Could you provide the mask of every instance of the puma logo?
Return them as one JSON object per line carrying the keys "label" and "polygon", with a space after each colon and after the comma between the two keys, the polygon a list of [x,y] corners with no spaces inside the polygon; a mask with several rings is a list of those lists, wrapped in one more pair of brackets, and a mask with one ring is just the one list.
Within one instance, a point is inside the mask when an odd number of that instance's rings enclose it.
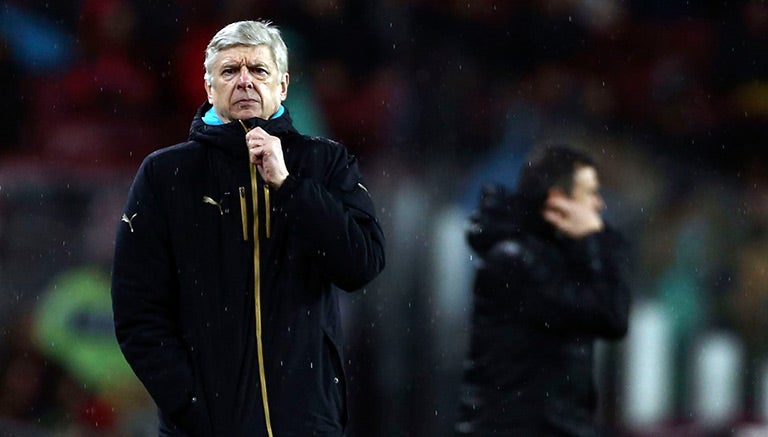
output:
{"label": "puma logo", "polygon": [[219,210],[221,215],[225,214],[224,213],[220,203],[215,201],[215,200],[208,196],[203,196],[203,202],[207,204],[210,204],[216,206]]}
{"label": "puma logo", "polygon": [[134,231],[134,229],[132,225],[132,221],[137,215],[137,213],[134,213],[129,219],[125,212],[122,216],[121,220],[129,225],[130,231],[132,234]]}

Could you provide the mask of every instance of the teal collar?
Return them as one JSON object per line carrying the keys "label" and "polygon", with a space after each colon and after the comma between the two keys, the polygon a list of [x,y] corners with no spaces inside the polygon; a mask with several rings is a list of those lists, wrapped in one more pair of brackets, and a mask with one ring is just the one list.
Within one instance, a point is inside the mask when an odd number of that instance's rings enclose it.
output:
{"label": "teal collar", "polygon": [[274,115],[269,118],[271,119],[275,119],[283,115],[285,111],[285,109],[283,105],[281,104],[278,109]]}

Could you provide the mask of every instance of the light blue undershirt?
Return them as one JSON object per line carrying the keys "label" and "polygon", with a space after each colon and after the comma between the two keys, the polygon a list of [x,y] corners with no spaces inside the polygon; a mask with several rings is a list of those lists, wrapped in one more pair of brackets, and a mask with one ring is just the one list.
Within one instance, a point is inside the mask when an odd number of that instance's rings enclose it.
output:
{"label": "light blue undershirt", "polygon": [[[210,125],[220,125],[225,124],[219,117],[212,106],[204,115],[202,119],[205,124]],[[269,118],[274,119],[282,116],[285,111],[285,109],[282,104],[279,108],[274,115]]]}

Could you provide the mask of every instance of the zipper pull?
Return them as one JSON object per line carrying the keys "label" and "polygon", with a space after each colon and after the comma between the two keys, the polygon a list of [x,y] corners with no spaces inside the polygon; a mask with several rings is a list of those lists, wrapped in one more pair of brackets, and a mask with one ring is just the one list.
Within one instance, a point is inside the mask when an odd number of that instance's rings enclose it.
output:
{"label": "zipper pull", "polygon": [[244,129],[246,133],[247,133],[254,128],[250,128],[242,121],[244,120],[238,120],[241,125]]}
{"label": "zipper pull", "polygon": [[241,214],[243,237],[244,241],[248,241],[248,228],[247,211],[246,192],[245,187],[240,186],[239,189],[239,195],[241,210]]}
{"label": "zipper pull", "polygon": [[271,234],[271,218],[270,195],[270,190],[267,184],[264,184],[263,187],[265,202],[265,211],[266,233],[266,238],[270,238]]}

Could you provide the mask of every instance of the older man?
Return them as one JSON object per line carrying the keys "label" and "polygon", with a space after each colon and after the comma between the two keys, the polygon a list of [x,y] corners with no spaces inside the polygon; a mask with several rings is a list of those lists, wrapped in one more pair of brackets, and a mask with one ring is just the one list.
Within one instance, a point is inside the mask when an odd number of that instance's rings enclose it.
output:
{"label": "older man", "polygon": [[112,284],[116,334],[123,353],[160,409],[160,435],[298,435],[342,435],[347,421],[346,388],[337,288],[353,292],[370,282],[384,267],[383,235],[354,157],[340,143],[298,134],[284,105],[289,85],[287,49],[277,28],[265,21],[245,21],[227,25],[212,38],[206,50],[204,83],[208,99],[193,119],[188,141],[152,153],[142,164],[131,188],[117,235]]}

